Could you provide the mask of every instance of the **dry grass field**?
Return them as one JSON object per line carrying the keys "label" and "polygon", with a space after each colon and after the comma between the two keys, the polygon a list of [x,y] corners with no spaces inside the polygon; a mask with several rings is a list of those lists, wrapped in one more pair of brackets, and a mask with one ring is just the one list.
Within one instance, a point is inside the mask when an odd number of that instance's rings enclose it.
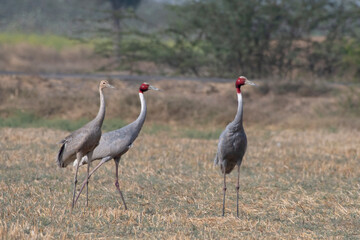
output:
{"label": "dry grass field", "polygon": [[[236,197],[235,186],[236,174],[232,173],[228,178],[226,217],[221,217],[222,195],[222,178],[218,169],[213,166],[212,162],[216,148],[216,140],[204,140],[175,137],[170,137],[166,134],[141,134],[135,145],[121,161],[120,185],[125,195],[129,210],[125,211],[114,185],[114,163],[110,162],[96,173],[90,182],[90,206],[86,209],[84,194],[79,200],[77,207],[71,212],[72,183],[74,171],[71,167],[64,169],[57,168],[54,160],[58,146],[54,142],[68,133],[57,130],[43,129],[16,129],[4,128],[0,130],[2,139],[0,160],[1,164],[0,177],[0,236],[4,239],[65,239],[69,238],[84,239],[134,238],[157,239],[232,239],[247,238],[294,239],[335,238],[358,239],[360,235],[359,158],[360,132],[343,129],[333,132],[325,130],[264,130],[251,127],[247,129],[249,138],[249,149],[241,170],[240,218],[236,218]],[[81,179],[86,175],[86,168],[81,168]]]}
{"label": "dry grass field", "polygon": [[[260,83],[258,88],[244,87],[245,115],[245,126],[248,137],[248,150],[241,169],[240,206],[240,219],[236,218],[236,172],[229,175],[225,218],[221,217],[222,197],[222,177],[218,168],[213,166],[218,136],[221,130],[234,116],[236,109],[236,97],[232,83],[213,83],[161,81],[150,82],[164,91],[146,93],[148,104],[148,117],[143,130],[132,148],[122,159],[120,165],[120,182],[129,210],[125,211],[114,185],[115,173],[113,162],[108,162],[91,178],[89,186],[89,207],[85,208],[85,195],[81,196],[75,209],[71,212],[72,183],[74,171],[72,167],[61,169],[56,166],[55,159],[59,147],[56,143],[67,135],[68,131],[41,126],[58,119],[67,119],[74,122],[93,117],[98,108],[97,81],[80,79],[44,79],[37,77],[0,77],[0,137],[0,239],[240,239],[360,239],[360,151],[359,88],[306,83],[283,83],[274,81],[269,84]],[[111,80],[118,90],[106,92],[108,106],[105,125],[107,130],[118,127],[112,121],[130,122],[139,113],[139,103],[136,83]],[[38,117],[25,128],[5,121],[16,115],[16,111],[33,113]],[[80,183],[85,177],[86,167],[80,169]],[[81,89],[90,89],[88,94]]]}

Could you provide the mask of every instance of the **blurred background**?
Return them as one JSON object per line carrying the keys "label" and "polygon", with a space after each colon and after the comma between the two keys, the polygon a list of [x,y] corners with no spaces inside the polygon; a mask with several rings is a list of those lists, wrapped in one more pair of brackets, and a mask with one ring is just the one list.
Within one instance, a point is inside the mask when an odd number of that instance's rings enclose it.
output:
{"label": "blurred background", "polygon": [[[360,225],[360,0],[0,0],[0,239],[249,239],[360,239]],[[59,141],[95,117],[99,107],[98,83],[106,78],[117,89],[105,89],[106,109],[103,132],[117,129],[135,120],[140,112],[139,87],[144,80],[163,91],[146,91],[147,119],[131,150],[120,161],[120,183],[130,210],[124,211],[113,184],[114,163],[105,164],[91,179],[89,208],[84,208],[84,198],[80,199],[77,207],[70,213],[74,168],[59,169],[54,162],[60,147]],[[238,105],[234,83],[239,75],[244,75],[258,86],[243,86],[244,124],[248,140],[247,153],[241,166],[240,181],[240,219],[236,219],[236,171],[229,175],[225,218],[221,217],[223,178],[218,168],[213,165],[220,133],[235,116]],[[86,173],[86,167],[79,170],[81,182]]]}
{"label": "blurred background", "polygon": [[[188,1],[154,0],[75,0],[39,0],[35,2],[26,0],[2,0],[0,12],[1,44],[1,62],[2,70],[42,70],[63,71],[126,70],[136,73],[149,73],[193,76],[232,77],[240,72],[250,78],[287,77],[295,77],[306,76],[326,78],[333,81],[359,82],[360,66],[360,48],[359,27],[360,3],[356,0],[308,0],[270,1],[259,0],[253,1],[219,0]],[[111,58],[112,61],[97,65],[95,69],[84,66],[40,66],[44,58],[49,57],[51,61],[60,61],[67,57],[71,58],[93,53],[99,58]],[[17,55],[6,45],[16,45],[20,43],[27,44]],[[65,49],[82,44],[85,49],[76,53],[70,50],[67,56]],[[28,52],[35,45],[43,47],[37,53],[40,57]],[[51,55],[51,50],[56,50],[63,54]],[[25,62],[36,60],[30,68]],[[15,63],[16,56],[20,62]]]}
{"label": "blurred background", "polygon": [[[233,117],[236,101],[233,97],[232,82],[240,74],[258,82],[259,87],[247,90],[250,112],[246,113],[251,123],[274,124],[289,122],[288,117],[312,116],[318,118],[349,115],[359,117],[358,85],[360,81],[360,2],[356,0],[255,0],[184,0],[180,1],[162,0],[39,0],[35,2],[28,0],[1,0],[0,17],[0,71],[1,75],[0,98],[0,119],[4,127],[14,123],[14,119],[27,119],[24,123],[38,121],[42,118],[59,121],[67,119],[85,122],[93,116],[97,106],[96,89],[90,94],[88,90],[73,89],[70,84],[79,84],[79,88],[90,88],[101,78],[116,79],[123,89],[131,89],[142,81],[148,81],[165,87],[167,93],[174,91],[170,96],[163,93],[156,96],[149,94],[154,106],[168,111],[149,115],[150,121],[181,124],[180,120],[208,125],[222,124]],[[139,105],[137,95],[124,93],[116,102],[123,106],[122,111],[115,105],[109,105],[110,111],[108,117],[129,121],[136,116]],[[90,101],[95,106],[84,109],[80,107]],[[289,112],[277,111],[285,107]],[[195,105],[193,99],[200,98]],[[218,105],[222,100],[225,105]],[[75,98],[76,104],[71,104]]]}

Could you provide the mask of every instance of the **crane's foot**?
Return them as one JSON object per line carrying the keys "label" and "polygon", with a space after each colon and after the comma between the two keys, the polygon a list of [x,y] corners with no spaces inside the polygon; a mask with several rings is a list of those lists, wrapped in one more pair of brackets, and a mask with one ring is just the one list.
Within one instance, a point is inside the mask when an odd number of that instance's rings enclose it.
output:
{"label": "crane's foot", "polygon": [[127,207],[122,193],[120,189],[119,182],[117,181],[116,180],[115,185],[120,195],[124,205],[125,210],[127,210]]}
{"label": "crane's foot", "polygon": [[78,193],[76,198],[75,199],[74,205],[75,203],[76,205],[76,201],[77,202],[79,197],[85,186],[87,182],[87,180],[85,180],[82,185],[79,192]]}
{"label": "crane's foot", "polygon": [[89,182],[87,178],[86,185],[86,207],[88,207],[88,186]]}
{"label": "crane's foot", "polygon": [[237,186],[236,185],[237,195],[237,218],[239,218],[239,188],[241,187]]}
{"label": "crane's foot", "polygon": [[222,215],[224,218],[225,210],[225,196],[227,188],[225,186],[223,189],[223,204]]}
{"label": "crane's foot", "polygon": [[74,208],[75,204],[75,197],[76,191],[77,179],[75,179],[74,182],[73,199],[72,197],[72,210]]}

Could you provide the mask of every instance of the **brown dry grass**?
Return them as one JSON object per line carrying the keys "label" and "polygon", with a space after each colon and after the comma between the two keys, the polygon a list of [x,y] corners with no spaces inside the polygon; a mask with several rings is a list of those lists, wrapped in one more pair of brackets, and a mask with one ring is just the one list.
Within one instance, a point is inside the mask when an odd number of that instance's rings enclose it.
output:
{"label": "brown dry grass", "polygon": [[25,42],[18,44],[0,44],[0,62],[1,70],[14,71],[37,73],[35,72],[92,72],[99,68],[100,68],[107,64],[108,60],[96,56],[93,50],[88,46],[77,45],[58,50],[51,47],[43,46],[34,46]]}
{"label": "brown dry grass", "polygon": [[[359,180],[360,132],[342,128],[335,132],[324,129],[302,130],[247,127],[249,146],[241,171],[240,217],[236,220],[235,187],[236,174],[232,173],[228,178],[226,216],[221,218],[222,192],[222,178],[212,162],[216,149],[216,140],[201,140],[182,138],[165,134],[155,135],[141,134],[135,145],[122,159],[120,181],[129,209],[125,212],[114,186],[114,164],[110,162],[95,174],[90,183],[90,208],[84,208],[84,196],[81,197],[75,210],[70,213],[70,204],[74,169],[70,167],[63,169],[57,168],[54,160],[58,146],[54,143],[68,132],[45,129],[1,129],[0,180],[0,236],[4,239],[44,238],[108,239],[114,238],[175,239],[238,239],[247,238],[288,239],[343,238],[356,239],[360,237],[360,213]],[[85,171],[83,167],[80,177],[84,177]]]}
{"label": "brown dry grass", "polygon": [[[360,115],[360,87],[351,87],[312,82],[305,82],[257,81],[258,87],[244,86],[245,121],[250,125],[292,127],[304,128],[313,127],[321,127],[336,128],[340,125],[360,129],[360,124],[356,120]],[[17,110],[34,113],[39,117],[50,119],[58,118],[72,120],[93,118],[98,109],[99,102],[97,88],[99,80],[75,79],[70,78],[62,79],[48,79],[35,76],[30,77],[20,76],[1,76],[0,81],[0,117],[8,117]],[[237,103],[233,82],[226,83],[202,82],[192,81],[158,80],[148,82],[164,90],[160,92],[150,91],[146,93],[148,108],[147,122],[206,128],[216,127],[221,128],[234,117]],[[137,93],[141,81],[125,81],[113,79],[109,81],[118,88],[114,90],[106,90],[107,108],[106,120],[111,119],[122,119],[129,122],[135,119],[139,113],[140,105]]]}

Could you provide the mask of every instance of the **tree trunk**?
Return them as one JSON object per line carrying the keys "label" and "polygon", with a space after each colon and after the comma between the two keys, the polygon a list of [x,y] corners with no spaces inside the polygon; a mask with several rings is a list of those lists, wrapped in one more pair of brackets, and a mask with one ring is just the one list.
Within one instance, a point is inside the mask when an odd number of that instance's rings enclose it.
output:
{"label": "tree trunk", "polygon": [[122,11],[123,5],[122,7],[121,1],[114,0],[110,0],[112,7],[113,13],[112,11],[113,25],[114,37],[113,41],[114,47],[114,51],[117,64],[118,63],[120,63],[121,59],[120,42],[121,44],[121,17]]}

